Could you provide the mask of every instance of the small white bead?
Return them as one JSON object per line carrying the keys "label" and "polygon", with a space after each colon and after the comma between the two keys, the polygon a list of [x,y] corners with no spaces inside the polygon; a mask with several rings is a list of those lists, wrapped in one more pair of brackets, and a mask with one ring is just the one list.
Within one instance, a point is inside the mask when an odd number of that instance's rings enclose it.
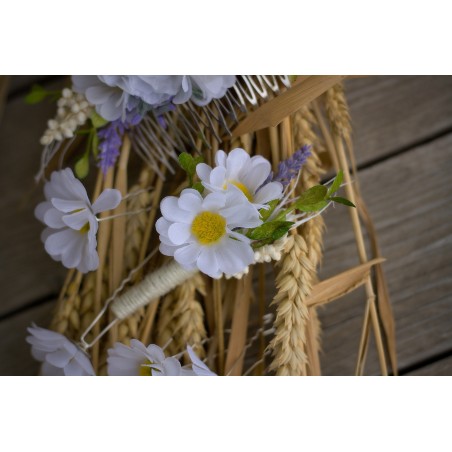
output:
{"label": "small white bead", "polygon": [[40,141],[41,145],[45,145],[44,146],[48,145],[52,142],[52,138],[50,136],[46,135],[45,135],[41,137]]}
{"label": "small white bead", "polygon": [[76,112],[77,114],[80,110],[79,104],[75,103],[76,104],[72,105],[71,109],[72,113],[76,114]]}
{"label": "small white bead", "polygon": [[47,123],[50,130],[55,130],[57,129],[59,125],[57,121],[53,119],[50,120],[49,119]]}
{"label": "small white bead", "polygon": [[83,125],[86,121],[87,119],[87,115],[83,112],[81,111],[77,114],[76,119],[79,125]]}
{"label": "small white bead", "polygon": [[72,118],[71,118],[67,120],[66,125],[66,126],[72,130],[75,130],[77,127],[77,123],[76,119]]}
{"label": "small white bead", "polygon": [[73,95],[73,91],[68,88],[64,88],[62,91],[62,96],[67,99],[72,97]]}
{"label": "small white bead", "polygon": [[74,136],[73,131],[68,128],[64,128],[63,127],[62,132],[65,138],[72,138]]}

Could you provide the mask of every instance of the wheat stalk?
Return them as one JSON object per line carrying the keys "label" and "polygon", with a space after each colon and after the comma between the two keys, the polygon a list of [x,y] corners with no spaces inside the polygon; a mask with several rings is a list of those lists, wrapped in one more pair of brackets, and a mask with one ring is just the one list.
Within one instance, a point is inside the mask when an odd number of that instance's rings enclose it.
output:
{"label": "wheat stalk", "polygon": [[270,343],[274,359],[270,366],[270,370],[275,370],[278,375],[306,375],[307,356],[304,351],[306,339],[305,330],[306,323],[309,319],[309,313],[305,302],[311,290],[312,284],[313,265],[311,260],[307,258],[308,248],[305,239],[297,234],[291,234],[287,240],[284,256],[280,262],[278,272],[276,276],[276,286],[278,291],[272,303],[277,306],[274,326],[276,331],[275,336]]}
{"label": "wheat stalk", "polygon": [[200,274],[197,274],[186,281],[164,297],[159,316],[157,327],[157,343],[162,345],[168,344],[167,349],[169,354],[173,355],[185,350],[187,345],[191,345],[197,354],[203,358],[205,353],[202,343],[207,336],[204,324],[204,313],[201,304],[196,298],[197,290],[201,295],[205,295],[205,288],[203,279]]}

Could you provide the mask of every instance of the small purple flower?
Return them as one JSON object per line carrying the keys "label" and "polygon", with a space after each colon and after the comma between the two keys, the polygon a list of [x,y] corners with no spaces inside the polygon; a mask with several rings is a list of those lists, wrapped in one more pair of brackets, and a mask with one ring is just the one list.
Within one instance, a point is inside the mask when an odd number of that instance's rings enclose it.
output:
{"label": "small purple flower", "polygon": [[118,119],[110,123],[98,131],[98,136],[101,141],[99,145],[98,167],[102,170],[103,174],[105,175],[109,168],[114,165],[120,153],[120,149],[122,142],[122,138],[126,130],[128,130],[139,123],[143,117],[133,111],[127,113],[125,120]]}
{"label": "small purple flower", "polygon": [[289,158],[279,163],[277,175],[273,179],[273,181],[277,181],[282,183],[285,189],[289,182],[297,176],[303,165],[311,154],[311,145],[305,145],[298,150]]}

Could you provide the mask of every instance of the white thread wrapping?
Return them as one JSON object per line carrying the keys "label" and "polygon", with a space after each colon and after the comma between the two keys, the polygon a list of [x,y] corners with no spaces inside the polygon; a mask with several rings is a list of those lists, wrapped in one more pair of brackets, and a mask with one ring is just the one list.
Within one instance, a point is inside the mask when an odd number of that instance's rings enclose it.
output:
{"label": "white thread wrapping", "polygon": [[[153,299],[163,296],[194,275],[199,270],[186,270],[173,259],[171,262],[149,274],[138,284],[134,286],[120,296],[112,303],[111,310],[116,317],[121,320],[132,314],[139,308],[145,306]],[[266,245],[255,252],[255,263],[260,262],[269,262],[272,260],[279,260],[281,257],[281,252],[287,240],[287,236],[285,236],[270,245]],[[243,272],[233,275],[224,275],[228,279],[232,277],[240,279],[250,270],[247,266]]]}
{"label": "white thread wrapping", "polygon": [[134,286],[120,296],[112,303],[111,310],[116,317],[121,320],[134,313],[137,309],[146,305],[153,299],[163,296],[195,274],[198,270],[186,270],[174,260],[147,275],[139,284]]}

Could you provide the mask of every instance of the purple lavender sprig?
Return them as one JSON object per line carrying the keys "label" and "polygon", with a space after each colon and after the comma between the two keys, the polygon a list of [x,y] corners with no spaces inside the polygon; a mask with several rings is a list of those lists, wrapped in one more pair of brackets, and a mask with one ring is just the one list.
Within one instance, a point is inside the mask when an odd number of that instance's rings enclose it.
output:
{"label": "purple lavender sprig", "polygon": [[122,138],[126,130],[128,130],[139,123],[143,117],[135,111],[128,112],[124,121],[121,118],[111,122],[96,132],[100,141],[99,148],[98,162],[97,166],[101,169],[104,175],[115,163],[120,153],[120,149],[122,142]]}
{"label": "purple lavender sprig", "polygon": [[278,172],[273,179],[273,181],[281,182],[284,188],[289,184],[292,179],[296,178],[303,165],[311,154],[312,145],[305,145],[298,150],[289,158],[279,163],[278,168]]}

